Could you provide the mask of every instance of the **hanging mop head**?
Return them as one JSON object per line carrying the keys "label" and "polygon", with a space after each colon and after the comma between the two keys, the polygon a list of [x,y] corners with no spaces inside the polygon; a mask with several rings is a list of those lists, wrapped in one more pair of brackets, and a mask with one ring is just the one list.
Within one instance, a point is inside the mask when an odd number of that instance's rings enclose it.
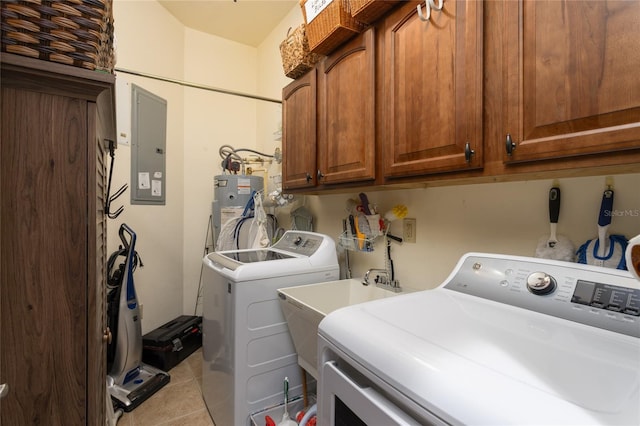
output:
{"label": "hanging mop head", "polygon": [[567,237],[563,235],[556,235],[555,243],[552,247],[549,243],[549,237],[545,236],[539,239],[535,254],[535,257],[547,259],[552,259],[570,262],[574,262],[576,257],[574,250],[575,248],[572,241]]}
{"label": "hanging mop head", "polygon": [[622,235],[608,235],[607,231],[611,223],[611,218],[613,209],[614,193],[613,189],[607,188],[603,194],[598,221],[598,238],[586,242],[580,247],[576,253],[578,257],[578,263],[593,265],[626,270],[625,252],[628,242],[626,238]]}
{"label": "hanging mop head", "polygon": [[625,257],[625,252],[627,248],[628,242],[625,236],[621,235],[610,235],[608,237],[605,252],[601,255],[601,245],[599,239],[590,240],[584,243],[577,251],[578,263],[607,267],[623,270],[627,270],[627,265]]}

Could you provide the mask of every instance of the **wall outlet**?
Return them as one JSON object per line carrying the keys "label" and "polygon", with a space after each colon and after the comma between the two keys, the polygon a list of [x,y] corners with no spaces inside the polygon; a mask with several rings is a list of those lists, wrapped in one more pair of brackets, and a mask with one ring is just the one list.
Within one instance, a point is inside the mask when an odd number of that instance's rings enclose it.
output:
{"label": "wall outlet", "polygon": [[416,243],[416,218],[403,218],[403,242],[410,243]]}

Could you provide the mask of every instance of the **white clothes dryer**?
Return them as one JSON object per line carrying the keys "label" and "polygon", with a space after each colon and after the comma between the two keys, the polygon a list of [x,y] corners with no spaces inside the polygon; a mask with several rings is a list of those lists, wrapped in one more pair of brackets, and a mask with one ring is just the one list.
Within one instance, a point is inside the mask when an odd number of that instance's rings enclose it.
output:
{"label": "white clothes dryer", "polygon": [[290,398],[302,395],[302,379],[295,349],[278,300],[277,289],[287,287],[339,279],[339,267],[334,239],[325,235],[301,231],[287,231],[279,241],[270,248],[213,252],[204,257],[203,288],[203,396],[210,414],[217,426],[240,426],[249,424],[251,414],[283,402],[283,379],[288,376]]}
{"label": "white clothes dryer", "polygon": [[446,281],[437,288],[351,306],[329,313],[319,325],[318,361],[318,425],[329,426],[342,424],[357,425],[640,425],[640,283],[626,271],[544,259],[491,254],[471,253],[464,256]]}

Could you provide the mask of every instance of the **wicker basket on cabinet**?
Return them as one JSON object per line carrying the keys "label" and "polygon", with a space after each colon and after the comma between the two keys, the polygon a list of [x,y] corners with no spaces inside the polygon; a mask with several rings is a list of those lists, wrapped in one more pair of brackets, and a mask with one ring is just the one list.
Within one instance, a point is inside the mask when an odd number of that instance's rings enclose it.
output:
{"label": "wicker basket on cabinet", "polygon": [[286,39],[281,42],[280,49],[284,73],[288,78],[296,79],[312,69],[322,56],[314,53],[310,52],[309,44],[306,32],[305,24],[301,24],[294,30],[289,29]]}
{"label": "wicker basket on cabinet", "polygon": [[399,0],[350,0],[350,8],[352,17],[360,22],[370,24],[374,22],[390,9],[400,2]]}
{"label": "wicker basket on cabinet", "polygon": [[[311,52],[323,55],[327,55],[348,40],[363,30],[365,25],[354,18],[350,12],[350,4],[348,0],[301,0],[300,3],[306,27],[307,35]],[[311,15],[307,13],[307,7],[310,10],[321,5],[324,7],[319,13]]]}
{"label": "wicker basket on cabinet", "polygon": [[1,51],[93,70],[101,70],[113,72],[114,60],[112,0],[61,0],[57,1],[37,0],[1,0],[0,7],[2,21],[1,42]]}

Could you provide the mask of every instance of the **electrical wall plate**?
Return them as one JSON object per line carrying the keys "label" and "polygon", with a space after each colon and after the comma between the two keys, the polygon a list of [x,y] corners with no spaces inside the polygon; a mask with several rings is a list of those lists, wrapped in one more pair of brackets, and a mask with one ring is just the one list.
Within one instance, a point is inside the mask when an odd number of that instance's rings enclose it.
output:
{"label": "electrical wall plate", "polygon": [[403,242],[408,243],[416,243],[416,218],[403,218]]}

